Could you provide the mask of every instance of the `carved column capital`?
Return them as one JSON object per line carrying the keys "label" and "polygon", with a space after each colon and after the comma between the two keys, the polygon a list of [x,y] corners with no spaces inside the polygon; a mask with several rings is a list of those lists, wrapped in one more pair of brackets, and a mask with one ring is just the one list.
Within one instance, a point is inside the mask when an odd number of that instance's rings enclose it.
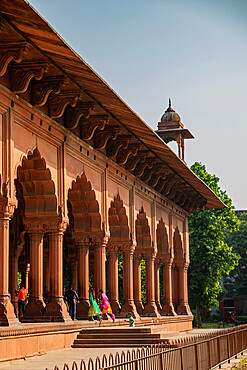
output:
{"label": "carved column capital", "polygon": [[68,219],[63,217],[59,217],[56,219],[52,219],[51,221],[47,221],[47,222],[45,225],[45,227],[48,233],[58,233],[62,234],[66,231],[68,223]]}

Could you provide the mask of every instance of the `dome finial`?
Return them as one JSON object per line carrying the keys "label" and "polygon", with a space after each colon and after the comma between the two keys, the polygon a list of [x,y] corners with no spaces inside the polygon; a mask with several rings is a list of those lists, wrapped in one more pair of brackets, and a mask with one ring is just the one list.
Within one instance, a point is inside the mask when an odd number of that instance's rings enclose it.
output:
{"label": "dome finial", "polygon": [[171,99],[169,97],[169,108],[171,108]]}

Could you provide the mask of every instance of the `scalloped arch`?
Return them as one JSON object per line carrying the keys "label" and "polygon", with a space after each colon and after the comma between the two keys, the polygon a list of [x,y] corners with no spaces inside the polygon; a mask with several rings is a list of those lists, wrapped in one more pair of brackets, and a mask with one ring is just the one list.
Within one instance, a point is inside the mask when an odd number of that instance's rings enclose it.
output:
{"label": "scalloped arch", "polygon": [[118,193],[111,202],[111,206],[108,211],[109,223],[110,235],[110,239],[111,241],[115,241],[128,242],[129,240],[129,233],[128,218],[126,214],[126,210],[120,197],[119,193]]}
{"label": "scalloped arch", "polygon": [[95,191],[92,188],[91,182],[87,180],[85,173],[83,172],[81,176],[77,176],[76,181],[73,181],[71,187],[68,192],[68,207],[70,223],[74,231],[79,232],[96,232],[101,231],[101,216],[99,212],[99,205],[96,199]]}
{"label": "scalloped arch", "polygon": [[165,224],[162,218],[161,218],[157,226],[156,232],[157,238],[157,243],[158,253],[170,253],[169,243],[168,240],[168,236]]}
{"label": "scalloped arch", "polygon": [[144,211],[143,207],[142,206],[137,215],[136,224],[136,235],[137,247],[150,247],[151,245],[151,238],[150,229],[147,218],[146,219],[146,214]]}
{"label": "scalloped arch", "polygon": [[17,179],[15,180],[16,192],[16,196],[20,207],[26,218],[38,218],[57,217],[57,198],[55,192],[55,186],[54,182],[51,178],[51,172],[46,166],[46,161],[41,155],[37,147],[33,151],[29,151],[27,155],[22,158],[22,162],[17,169]]}

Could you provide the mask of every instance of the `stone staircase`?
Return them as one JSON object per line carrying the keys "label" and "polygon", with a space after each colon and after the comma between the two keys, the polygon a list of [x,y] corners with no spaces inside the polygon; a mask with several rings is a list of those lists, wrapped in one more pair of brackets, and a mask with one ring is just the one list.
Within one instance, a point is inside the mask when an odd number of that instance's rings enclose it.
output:
{"label": "stone staircase", "polygon": [[101,327],[89,329],[83,329],[74,341],[72,345],[73,348],[95,348],[118,347],[136,347],[149,346],[153,344],[164,343],[168,341],[172,337],[179,335],[179,332],[170,332],[166,331],[164,327],[137,327],[133,328],[124,326],[120,327]]}

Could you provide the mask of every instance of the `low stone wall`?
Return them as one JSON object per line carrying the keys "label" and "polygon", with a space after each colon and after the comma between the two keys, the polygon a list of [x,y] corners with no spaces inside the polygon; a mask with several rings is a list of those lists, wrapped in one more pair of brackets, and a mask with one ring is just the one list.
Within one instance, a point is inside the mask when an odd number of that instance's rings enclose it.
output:
{"label": "low stone wall", "polygon": [[[0,363],[22,358],[35,356],[51,350],[61,349],[70,347],[80,331],[83,329],[95,327],[96,322],[83,321],[79,321],[68,324],[64,323],[21,324],[20,326],[0,328]],[[170,316],[158,318],[141,318],[141,320],[136,320],[136,326],[147,326],[154,325],[163,326],[168,331],[175,331],[182,332],[192,330],[192,322],[193,316],[188,316]],[[128,326],[128,321],[123,319],[119,319],[114,324],[110,321],[103,321],[102,326]]]}
{"label": "low stone wall", "polygon": [[38,355],[51,350],[61,349],[70,347],[77,335],[79,333],[83,326],[79,324],[68,324],[70,325],[62,324],[28,324],[28,325],[0,330],[0,363],[3,362]]}

